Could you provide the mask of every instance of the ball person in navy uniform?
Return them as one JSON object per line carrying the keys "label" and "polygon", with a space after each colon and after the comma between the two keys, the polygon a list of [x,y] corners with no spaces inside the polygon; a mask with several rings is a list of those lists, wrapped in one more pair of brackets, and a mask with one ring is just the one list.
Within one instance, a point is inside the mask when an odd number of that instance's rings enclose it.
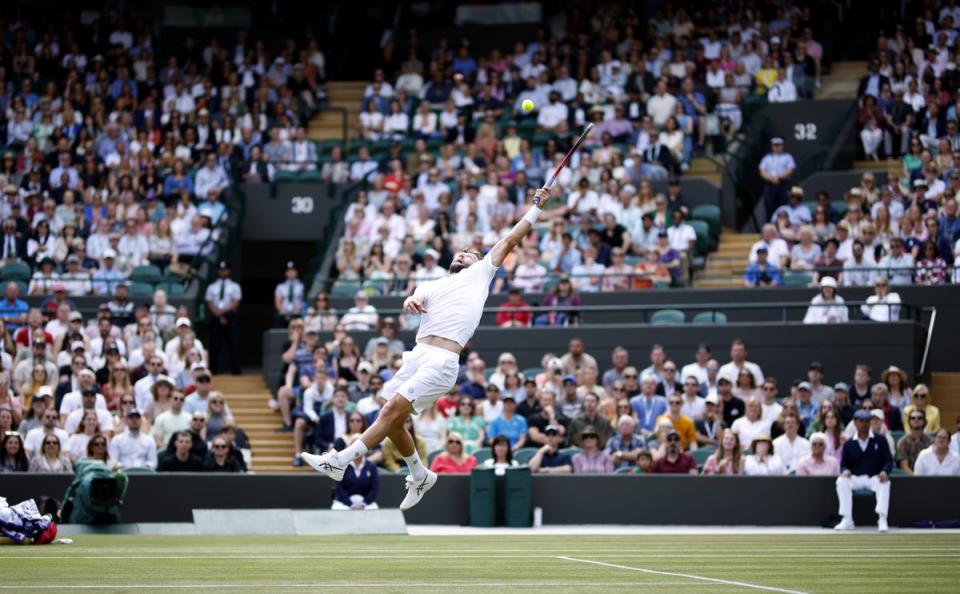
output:
{"label": "ball person in navy uniform", "polygon": [[209,285],[204,296],[209,315],[210,363],[211,371],[215,374],[219,373],[220,365],[220,353],[225,340],[227,344],[227,350],[230,360],[230,367],[232,375],[241,375],[240,358],[239,309],[242,298],[242,291],[239,284],[230,279],[231,268],[227,261],[221,260],[218,264],[218,279]]}

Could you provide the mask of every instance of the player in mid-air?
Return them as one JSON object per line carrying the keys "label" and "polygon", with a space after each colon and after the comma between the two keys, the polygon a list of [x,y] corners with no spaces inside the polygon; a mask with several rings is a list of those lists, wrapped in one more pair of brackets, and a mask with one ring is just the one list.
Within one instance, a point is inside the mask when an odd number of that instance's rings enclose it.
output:
{"label": "player in mid-air", "polygon": [[437,480],[437,474],[426,468],[416,451],[414,441],[404,427],[405,420],[412,414],[425,410],[454,386],[458,375],[460,353],[477,328],[494,274],[505,259],[529,232],[541,213],[541,207],[549,198],[549,184],[535,193],[532,206],[506,237],[502,239],[484,256],[470,247],[456,254],[446,277],[419,285],[411,296],[404,301],[403,309],[410,314],[422,314],[415,349],[403,354],[403,364],[391,380],[383,385],[382,390],[388,399],[375,422],[349,447],[341,451],[330,451],[321,455],[302,453],[302,459],[319,472],[337,481],[342,479],[346,466],[356,457],[363,455],[389,437],[403,456],[411,474],[406,479],[407,493],[399,509],[406,510],[416,505]]}

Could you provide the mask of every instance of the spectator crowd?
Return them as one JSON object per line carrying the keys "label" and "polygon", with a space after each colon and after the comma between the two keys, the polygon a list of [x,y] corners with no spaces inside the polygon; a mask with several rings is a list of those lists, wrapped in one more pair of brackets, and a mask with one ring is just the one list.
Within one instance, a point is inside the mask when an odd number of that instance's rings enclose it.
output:
{"label": "spectator crowd", "polygon": [[[695,251],[705,252],[711,238],[690,223],[710,217],[691,206],[703,202],[685,195],[679,179],[697,154],[720,150],[742,125],[741,104],[747,101],[782,101],[811,96],[818,80],[823,49],[813,38],[816,16],[810,7],[724,9],[693,14],[682,8],[658,10],[649,21],[616,4],[597,8],[594,18],[570,17],[565,28],[541,30],[531,39],[481,53],[467,37],[454,41],[443,38],[430,47],[417,35],[391,40],[364,93],[355,139],[347,153],[337,144],[321,155],[323,179],[339,182],[368,182],[345,215],[345,228],[331,275],[346,292],[361,284],[379,294],[404,294],[448,265],[453,254],[466,246],[486,250],[522,215],[532,191],[543,184],[588,121],[596,125],[553,189],[557,196],[517,254],[507,259],[493,291],[553,289],[567,275],[575,292],[629,290],[685,282]],[[526,99],[534,102],[528,113],[519,108]]]}

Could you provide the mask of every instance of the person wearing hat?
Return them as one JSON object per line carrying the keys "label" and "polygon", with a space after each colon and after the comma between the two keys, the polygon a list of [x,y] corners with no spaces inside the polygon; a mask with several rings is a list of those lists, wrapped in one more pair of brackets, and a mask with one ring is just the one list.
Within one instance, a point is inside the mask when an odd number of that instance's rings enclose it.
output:
{"label": "person wearing hat", "polygon": [[173,325],[175,335],[168,341],[164,344],[164,354],[167,360],[175,360],[178,356],[181,344],[187,335],[192,335],[195,348],[201,353],[206,352],[203,343],[195,334],[193,329],[191,320],[185,316],[176,317]]}
{"label": "person wearing hat", "polygon": [[887,386],[888,392],[888,400],[891,405],[902,409],[912,403],[912,391],[907,384],[907,373],[895,365],[891,365],[881,373],[881,381]]}
{"label": "person wearing hat", "polygon": [[438,263],[440,256],[438,252],[431,248],[429,248],[423,252],[423,264],[414,271],[414,279],[416,284],[420,284],[426,282],[443,278],[446,274],[446,270],[441,267]]}
{"label": "person wearing hat", "polygon": [[840,465],[840,475],[836,482],[836,489],[839,502],[839,514],[842,518],[841,522],[835,526],[835,530],[854,530],[852,497],[854,490],[866,489],[874,492],[876,496],[875,510],[878,515],[878,530],[884,532],[888,530],[887,519],[890,495],[890,474],[893,468],[893,459],[885,441],[870,430],[871,415],[869,411],[861,409],[855,412],[854,419],[856,435],[843,444]]}
{"label": "person wearing hat", "polygon": [[530,472],[546,474],[570,474],[573,470],[572,457],[560,450],[563,440],[560,425],[549,425],[544,428],[543,433],[546,442],[534,455],[529,462]]}
{"label": "person wearing hat", "polygon": [[787,203],[779,207],[771,216],[770,222],[774,224],[781,212],[785,212],[788,216],[789,224],[793,227],[798,227],[812,223],[812,214],[807,206],[802,203],[804,192],[802,187],[798,186],[792,186],[787,196],[788,200]]}
{"label": "person wearing hat", "polygon": [[278,327],[286,327],[292,317],[299,316],[304,308],[304,284],[299,278],[299,271],[294,261],[287,261],[284,282],[278,284],[274,291],[274,302],[276,311]]}
{"label": "person wearing hat", "polygon": [[781,476],[786,475],[787,471],[779,456],[774,451],[774,446],[769,434],[761,434],[754,437],[750,443],[751,454],[744,459],[744,474],[750,476]]}
{"label": "person wearing hat", "polygon": [[59,283],[60,275],[56,271],[56,263],[51,257],[42,257],[37,264],[37,269],[32,276],[28,288],[28,294],[34,296],[39,296],[52,294],[53,287]]}
{"label": "person wearing hat", "polygon": [[810,453],[800,458],[796,464],[794,473],[798,476],[829,476],[836,477],[839,473],[839,463],[834,456],[825,455],[827,442],[827,438],[824,433],[819,431],[812,433],[809,439],[810,447]]}
{"label": "person wearing hat", "polygon": [[[512,451],[520,450],[526,443],[528,426],[526,420],[523,416],[516,414],[517,405],[514,396],[506,393],[502,398],[502,409],[499,415],[489,424],[487,434],[490,439],[503,435],[508,438]],[[487,386],[488,390],[497,388],[493,383]]]}
{"label": "person wearing hat", "polygon": [[756,262],[749,263],[744,274],[744,286],[748,288],[759,287],[769,287],[780,286],[782,282],[781,272],[779,268],[768,260],[768,249],[765,245],[757,248],[756,253]]}
{"label": "person wearing hat", "polygon": [[820,292],[812,298],[803,320],[804,324],[844,323],[848,321],[848,309],[842,297],[837,294],[837,282],[835,278],[828,276],[824,276],[819,280]]}
{"label": "person wearing hat", "polygon": [[784,150],[784,139],[775,136],[771,141],[771,150],[762,159],[758,167],[759,172],[765,183],[763,197],[766,213],[771,216],[780,205],[786,201],[788,190],[792,187],[791,178],[796,168],[794,157]]}
{"label": "person wearing hat", "polygon": [[239,284],[230,278],[231,267],[227,261],[221,260],[217,267],[218,278],[206,288],[205,299],[209,314],[210,357],[209,361],[212,373],[216,374],[220,371],[221,359],[220,355],[222,347],[226,344],[231,372],[234,375],[241,375],[239,310],[242,298],[242,290]]}
{"label": "person wearing hat", "polygon": [[140,431],[142,424],[142,416],[140,411],[136,408],[127,409],[126,418],[126,430],[112,438],[108,450],[111,458],[117,461],[118,468],[122,470],[133,468],[143,468],[155,470],[157,462],[157,449],[156,442],[150,437]]}
{"label": "person wearing hat", "polygon": [[126,276],[117,265],[117,252],[112,248],[108,248],[103,251],[102,265],[92,274],[92,283],[93,293],[97,295],[112,295],[115,289],[118,284],[125,281]]}
{"label": "person wearing hat", "polygon": [[575,435],[575,440],[582,444],[582,450],[572,457],[573,473],[578,474],[612,474],[615,469],[610,455],[600,447],[600,437],[595,427],[591,425],[585,425]]}
{"label": "person wearing hat", "polygon": [[572,419],[568,429],[573,436],[573,446],[584,447],[580,435],[586,427],[590,427],[597,436],[597,448],[603,449],[614,432],[609,420],[599,413],[600,398],[596,393],[588,392],[582,397],[583,412]]}

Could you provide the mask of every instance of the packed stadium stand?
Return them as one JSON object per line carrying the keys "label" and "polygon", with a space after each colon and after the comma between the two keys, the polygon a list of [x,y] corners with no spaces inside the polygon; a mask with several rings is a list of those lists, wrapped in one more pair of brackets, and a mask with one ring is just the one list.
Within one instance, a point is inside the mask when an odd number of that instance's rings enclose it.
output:
{"label": "packed stadium stand", "polygon": [[[838,475],[844,442],[856,436],[855,412],[872,414],[872,431],[888,442],[894,475],[909,476],[942,427],[957,453],[960,369],[944,349],[959,323],[954,260],[960,249],[959,186],[955,8],[882,14],[864,62],[833,38],[850,17],[838,2],[696,6],[671,2],[647,15],[617,4],[556,6],[537,23],[483,37],[402,26],[388,28],[375,60],[350,63],[323,36],[198,31],[179,40],[157,35],[140,15],[78,9],[48,23],[36,12],[5,16],[0,51],[0,185],[3,189],[0,414],[0,472],[68,472],[83,458],[99,458],[118,471],[307,472],[299,452],[342,449],[376,418],[388,395],[378,391],[401,364],[420,321],[400,306],[419,284],[443,277],[455,254],[466,247],[485,252],[509,231],[588,121],[594,130],[562,173],[539,223],[496,273],[480,330],[461,355],[457,387],[410,423],[422,459],[439,473],[527,464],[535,473]],[[293,186],[293,209],[310,207],[313,254],[277,244],[231,267],[251,225]],[[381,475],[407,472],[390,441],[368,455]],[[252,323],[254,306],[269,311]]]}

